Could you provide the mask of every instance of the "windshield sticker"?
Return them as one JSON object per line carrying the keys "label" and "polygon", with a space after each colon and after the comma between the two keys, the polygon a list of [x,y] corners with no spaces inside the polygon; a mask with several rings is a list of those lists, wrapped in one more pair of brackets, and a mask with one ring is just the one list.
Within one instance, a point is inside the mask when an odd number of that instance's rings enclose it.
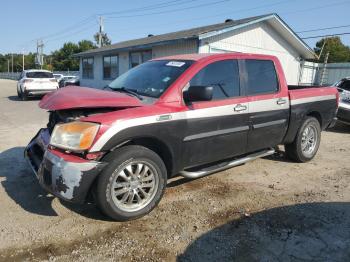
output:
{"label": "windshield sticker", "polygon": [[167,63],[166,66],[181,67],[186,64],[184,63],[186,62],[175,61],[171,61]]}

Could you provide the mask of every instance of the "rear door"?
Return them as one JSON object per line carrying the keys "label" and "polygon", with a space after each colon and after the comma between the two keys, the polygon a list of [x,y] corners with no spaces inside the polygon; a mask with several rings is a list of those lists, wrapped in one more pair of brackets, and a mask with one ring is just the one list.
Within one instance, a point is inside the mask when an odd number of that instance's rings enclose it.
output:
{"label": "rear door", "polygon": [[239,64],[237,60],[230,59],[213,62],[202,69],[195,75],[189,83],[189,85],[202,86],[213,86],[214,90],[212,101],[200,102],[195,102],[188,105],[187,116],[187,127],[183,143],[183,159],[185,167],[189,167],[225,159],[235,155],[245,154],[246,149],[248,128],[248,104],[242,96],[240,83]]}
{"label": "rear door", "polygon": [[250,129],[248,133],[248,140],[247,151],[250,152],[275,146],[282,142],[288,128],[289,112],[289,98],[287,88],[283,89],[280,84],[274,62],[270,60],[245,59],[243,62],[244,83],[241,84],[244,86],[244,93],[247,97],[249,102],[249,119]]}

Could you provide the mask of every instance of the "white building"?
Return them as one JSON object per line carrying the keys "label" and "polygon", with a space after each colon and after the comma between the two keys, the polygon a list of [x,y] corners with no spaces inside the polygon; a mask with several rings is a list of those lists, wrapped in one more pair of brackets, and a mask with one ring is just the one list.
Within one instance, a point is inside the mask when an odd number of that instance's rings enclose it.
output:
{"label": "white building", "polygon": [[288,84],[298,84],[301,76],[301,65],[304,60],[315,58],[315,55],[311,48],[299,38],[297,34],[276,14],[269,14],[260,16],[237,20],[227,20],[223,23],[216,24],[185,30],[159,35],[153,35],[143,38],[121,42],[100,48],[91,50],[77,54],[80,59],[80,82],[82,86],[101,88],[108,84],[113,79],[135,66],[150,59],[177,54],[202,53],[240,52],[266,54],[277,56],[280,60],[285,71]]}

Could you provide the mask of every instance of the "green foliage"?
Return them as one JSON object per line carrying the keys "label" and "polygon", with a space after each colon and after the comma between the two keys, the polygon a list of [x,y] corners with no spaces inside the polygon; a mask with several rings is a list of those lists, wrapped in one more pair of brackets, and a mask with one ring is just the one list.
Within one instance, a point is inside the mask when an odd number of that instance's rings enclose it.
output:
{"label": "green foliage", "polygon": [[79,70],[79,59],[73,57],[73,55],[82,52],[86,51],[90,49],[96,48],[96,46],[91,41],[87,40],[82,40],[77,44],[70,42],[65,43],[62,48],[53,52],[49,58],[49,60],[50,58],[52,63],[48,63],[47,58],[45,63],[52,64],[53,70],[60,71],[69,71],[67,70],[74,71]]}
{"label": "green foliage", "polygon": [[[102,33],[102,46],[111,45],[111,40],[108,36],[107,33]],[[95,41],[98,46],[99,40],[99,33],[96,33],[94,36]]]}
{"label": "green foliage", "polygon": [[[68,42],[63,45],[63,47],[53,52],[49,55],[44,55],[44,62],[43,69],[54,71],[74,71],[79,70],[79,59],[72,57],[75,54],[96,48],[93,42],[88,40],[83,40],[77,43]],[[11,64],[11,59],[12,54],[0,54],[0,72],[8,72],[8,59],[10,62],[10,73],[12,69]],[[25,56],[25,69],[34,69],[39,67],[35,63],[35,53],[30,53]],[[13,65],[14,72],[22,72],[22,54],[13,54],[14,67]]]}
{"label": "green foliage", "polygon": [[319,62],[324,62],[325,56],[329,51],[329,54],[328,63],[350,62],[350,47],[343,44],[340,38],[338,37],[330,37],[328,38],[324,38],[319,41],[316,43],[316,47],[314,49],[317,55],[319,55],[324,44],[324,48],[321,55]]}

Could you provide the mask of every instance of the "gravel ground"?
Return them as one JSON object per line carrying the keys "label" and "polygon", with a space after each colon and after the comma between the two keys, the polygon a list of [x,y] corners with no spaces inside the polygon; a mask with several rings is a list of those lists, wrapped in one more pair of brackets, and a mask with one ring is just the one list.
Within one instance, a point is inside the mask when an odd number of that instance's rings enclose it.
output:
{"label": "gravel ground", "polygon": [[288,161],[282,151],[273,155],[205,178],[189,181],[178,178],[170,181],[164,197],[159,206],[147,216],[135,221],[121,223],[110,221],[99,212],[93,204],[79,206],[65,203],[45,193],[40,187],[23,158],[23,148],[40,128],[46,124],[48,114],[37,107],[39,99],[23,102],[17,100],[15,82],[0,79],[0,211],[0,260],[7,261],[39,260],[62,261],[110,260],[139,261],[236,261],[350,261],[350,126],[338,125],[332,130],[322,133],[321,147],[318,154],[314,160],[305,164],[299,164]]}

